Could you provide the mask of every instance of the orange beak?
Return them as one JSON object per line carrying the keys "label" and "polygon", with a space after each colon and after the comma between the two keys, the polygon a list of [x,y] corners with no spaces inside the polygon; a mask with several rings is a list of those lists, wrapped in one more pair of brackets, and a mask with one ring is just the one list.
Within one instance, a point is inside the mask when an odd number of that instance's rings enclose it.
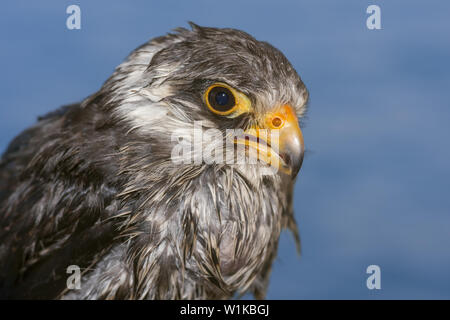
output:
{"label": "orange beak", "polygon": [[304,142],[303,137],[296,114],[292,107],[288,105],[283,105],[273,111],[266,114],[259,120],[260,125],[256,126],[245,131],[245,136],[239,138],[234,142],[237,144],[242,144],[248,147],[249,152],[259,160],[295,178],[301,167],[303,161],[304,149]]}

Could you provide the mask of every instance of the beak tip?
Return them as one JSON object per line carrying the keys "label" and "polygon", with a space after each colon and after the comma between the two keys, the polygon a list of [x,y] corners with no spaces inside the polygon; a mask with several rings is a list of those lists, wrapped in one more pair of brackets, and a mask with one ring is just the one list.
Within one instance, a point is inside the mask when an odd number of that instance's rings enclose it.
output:
{"label": "beak tip", "polygon": [[283,157],[285,161],[286,165],[290,170],[290,174],[293,180],[294,179],[295,179],[299,172],[302,166],[303,160],[303,153],[301,153],[301,154],[297,156],[298,155],[293,156],[287,155]]}
{"label": "beak tip", "polygon": [[299,160],[298,164],[297,164],[292,167],[292,174],[291,174],[293,179],[295,179],[299,172],[301,168],[303,160],[303,156],[302,155],[300,162]]}

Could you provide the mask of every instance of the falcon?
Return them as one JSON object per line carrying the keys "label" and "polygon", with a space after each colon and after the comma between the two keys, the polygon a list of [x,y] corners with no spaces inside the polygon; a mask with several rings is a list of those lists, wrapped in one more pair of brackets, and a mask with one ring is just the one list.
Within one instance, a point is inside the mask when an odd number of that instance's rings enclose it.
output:
{"label": "falcon", "polygon": [[[284,228],[292,230],[299,246],[299,237],[293,213],[293,185],[303,160],[304,144],[299,122],[304,117],[309,93],[295,69],[278,49],[239,30],[202,27],[191,23],[191,29],[179,28],[168,34],[151,40],[132,52],[98,91],[81,102],[63,107],[40,118],[38,122],[13,140],[0,160],[0,299],[229,299],[249,293],[260,299],[265,297],[272,264],[276,256],[280,233]],[[199,127],[205,136],[214,131],[214,138],[208,143],[199,143],[194,139]],[[71,288],[69,279],[74,268],[79,270],[78,287]],[[257,154],[257,161],[236,161],[239,147],[246,160]],[[231,161],[221,161],[216,155],[232,154]],[[216,154],[207,162],[203,154]],[[262,131],[277,134],[263,136]],[[185,153],[176,153],[181,146]]]}

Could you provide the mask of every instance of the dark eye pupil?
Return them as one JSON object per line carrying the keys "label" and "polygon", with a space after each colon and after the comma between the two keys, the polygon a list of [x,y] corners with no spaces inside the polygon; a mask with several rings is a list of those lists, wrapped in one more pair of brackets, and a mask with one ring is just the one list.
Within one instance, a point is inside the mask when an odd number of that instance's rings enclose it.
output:
{"label": "dark eye pupil", "polygon": [[229,101],[229,95],[225,92],[218,92],[215,97],[215,100],[218,105],[223,106],[227,105]]}
{"label": "dark eye pupil", "polygon": [[210,90],[207,98],[210,106],[216,111],[221,112],[227,112],[234,108],[236,103],[233,93],[227,88],[221,86],[217,86]]}

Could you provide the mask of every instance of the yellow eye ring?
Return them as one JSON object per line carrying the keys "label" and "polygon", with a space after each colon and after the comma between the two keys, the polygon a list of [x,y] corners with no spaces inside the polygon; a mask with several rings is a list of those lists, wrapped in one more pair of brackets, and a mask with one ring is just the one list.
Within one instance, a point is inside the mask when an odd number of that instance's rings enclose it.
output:
{"label": "yellow eye ring", "polygon": [[250,107],[250,100],[244,95],[228,85],[224,83],[215,83],[209,87],[204,94],[204,100],[206,105],[213,113],[224,116],[228,116],[232,114],[239,115],[245,112],[248,112]]}

